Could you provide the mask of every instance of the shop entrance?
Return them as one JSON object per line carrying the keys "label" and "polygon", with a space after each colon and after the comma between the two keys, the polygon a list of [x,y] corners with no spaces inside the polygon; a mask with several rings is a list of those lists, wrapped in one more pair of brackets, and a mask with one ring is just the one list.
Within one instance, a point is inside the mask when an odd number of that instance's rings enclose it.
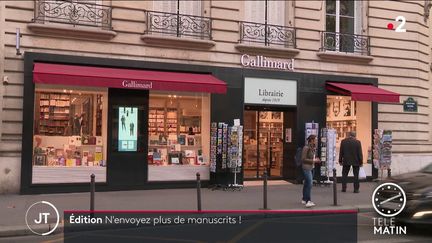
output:
{"label": "shop entrance", "polygon": [[[284,158],[294,157],[295,149],[295,141],[293,141],[295,113],[286,110],[282,110],[259,107],[246,106],[244,113],[244,179],[261,178],[265,170],[270,178],[282,178],[289,177],[289,163],[293,161],[287,161]],[[293,149],[289,148],[293,145]]]}

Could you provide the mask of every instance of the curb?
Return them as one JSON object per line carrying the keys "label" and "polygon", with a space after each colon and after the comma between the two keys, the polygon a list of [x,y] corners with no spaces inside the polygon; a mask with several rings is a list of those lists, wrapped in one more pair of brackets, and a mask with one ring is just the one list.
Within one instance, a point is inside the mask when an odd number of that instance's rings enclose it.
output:
{"label": "curb", "polygon": [[[22,225],[20,226],[5,226],[0,229],[0,239],[6,237],[29,236],[27,235],[37,235],[30,231],[29,229],[26,225]],[[51,235],[61,233],[63,232],[64,227],[63,223],[59,223],[58,227],[56,229]],[[34,227],[34,229],[46,230],[46,226],[42,226],[44,227]],[[48,226],[52,228],[53,225]]]}
{"label": "curb", "polygon": [[[24,236],[35,235],[34,233],[29,230],[27,226],[21,226],[5,226],[0,229],[0,238]],[[339,205],[337,206],[318,207],[316,208],[310,209],[311,211],[320,210],[356,210],[360,213],[369,212],[373,212],[374,210],[372,206],[368,205],[346,206]],[[63,233],[64,229],[64,224],[60,223],[56,229],[52,234],[56,234]],[[42,227],[36,227],[36,229],[46,229],[46,225]],[[305,210],[305,208],[301,208],[299,209],[285,209],[288,210]],[[267,210],[263,210],[264,214]],[[49,226],[52,227],[52,225]]]}

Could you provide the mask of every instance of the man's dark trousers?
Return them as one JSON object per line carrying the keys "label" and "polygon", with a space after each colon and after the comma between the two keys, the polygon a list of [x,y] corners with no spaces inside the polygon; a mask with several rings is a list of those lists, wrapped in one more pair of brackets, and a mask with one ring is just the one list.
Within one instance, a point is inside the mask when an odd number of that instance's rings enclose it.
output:
{"label": "man's dark trousers", "polygon": [[[351,165],[343,165],[342,176],[342,190],[344,190],[345,192],[347,185],[347,177],[350,170]],[[352,168],[353,166],[354,184],[354,191],[358,191],[359,189],[359,166],[354,166],[353,164]]]}

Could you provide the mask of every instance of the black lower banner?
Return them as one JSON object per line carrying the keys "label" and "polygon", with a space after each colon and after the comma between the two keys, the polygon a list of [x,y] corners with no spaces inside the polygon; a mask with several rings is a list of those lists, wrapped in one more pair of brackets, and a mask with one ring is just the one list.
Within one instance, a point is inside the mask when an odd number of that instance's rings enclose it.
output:
{"label": "black lower banner", "polygon": [[64,243],[109,242],[230,242],[320,242],[326,239],[335,242],[357,242],[357,211],[351,210],[334,210],[264,211],[136,211],[64,211]]}

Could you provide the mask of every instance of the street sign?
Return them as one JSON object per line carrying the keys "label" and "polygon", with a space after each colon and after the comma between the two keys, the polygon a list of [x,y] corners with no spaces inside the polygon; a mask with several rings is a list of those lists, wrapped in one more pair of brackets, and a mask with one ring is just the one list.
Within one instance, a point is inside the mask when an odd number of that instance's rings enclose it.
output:
{"label": "street sign", "polygon": [[416,102],[412,97],[408,97],[403,103],[403,108],[404,112],[417,112],[418,110],[417,100]]}

